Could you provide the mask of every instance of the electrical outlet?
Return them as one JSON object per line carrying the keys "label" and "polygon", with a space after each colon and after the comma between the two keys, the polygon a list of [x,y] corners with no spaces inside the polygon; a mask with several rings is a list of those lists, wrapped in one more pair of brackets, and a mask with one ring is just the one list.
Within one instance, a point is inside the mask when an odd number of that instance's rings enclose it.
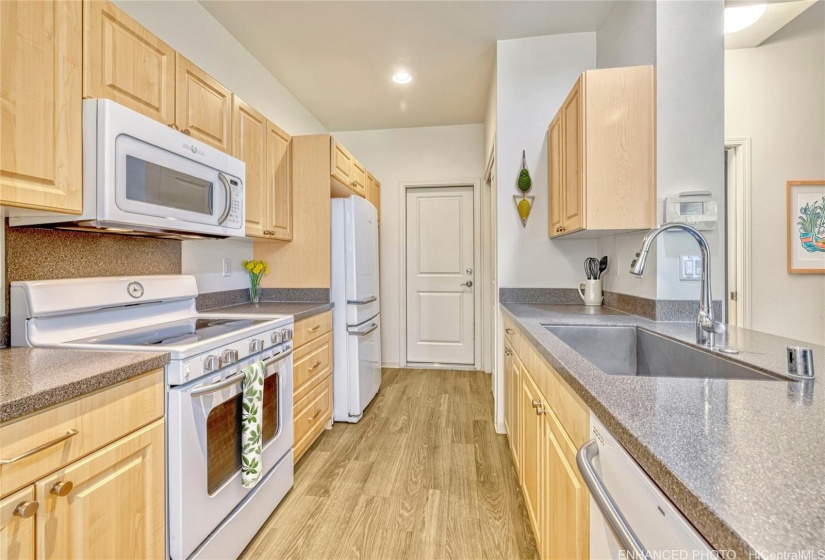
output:
{"label": "electrical outlet", "polygon": [[231,259],[225,257],[222,261],[222,275],[223,277],[227,277],[231,276]]}
{"label": "electrical outlet", "polygon": [[680,281],[700,281],[702,272],[702,260],[700,255],[680,255],[680,268],[679,275]]}

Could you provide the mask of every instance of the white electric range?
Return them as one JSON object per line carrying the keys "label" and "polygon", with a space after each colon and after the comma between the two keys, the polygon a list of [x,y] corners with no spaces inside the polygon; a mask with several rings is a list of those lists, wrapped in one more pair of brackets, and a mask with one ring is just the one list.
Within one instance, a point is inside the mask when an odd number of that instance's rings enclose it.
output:
{"label": "white electric range", "polygon": [[[167,491],[169,556],[176,560],[191,558],[237,558],[293,484],[292,355],[293,316],[271,316],[264,320],[253,315],[212,315],[196,311],[197,287],[193,276],[175,275],[13,282],[11,288],[11,322],[12,346],[28,346],[129,351],[161,351],[170,353],[170,362],[166,367]],[[263,402],[263,476],[251,490],[241,486],[240,460],[242,379],[241,367],[259,361],[266,363]]]}

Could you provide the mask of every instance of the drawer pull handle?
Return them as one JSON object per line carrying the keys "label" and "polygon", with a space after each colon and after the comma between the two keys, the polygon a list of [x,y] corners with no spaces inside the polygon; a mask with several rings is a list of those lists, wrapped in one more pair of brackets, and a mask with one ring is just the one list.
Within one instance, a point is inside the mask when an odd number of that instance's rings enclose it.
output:
{"label": "drawer pull handle", "polygon": [[310,372],[311,372],[318,368],[322,363],[319,359],[313,366],[309,367],[307,371]]}
{"label": "drawer pull handle", "polygon": [[33,517],[39,509],[39,503],[35,501],[24,501],[17,505],[13,512],[13,515],[21,518],[26,519]]}
{"label": "drawer pull handle", "polygon": [[536,407],[536,414],[539,415],[544,415],[546,412],[546,410],[540,406]]}
{"label": "drawer pull handle", "polygon": [[541,402],[537,400],[533,400],[532,399],[531,404],[533,408],[538,408],[541,404]]}
{"label": "drawer pull handle", "polygon": [[71,492],[73,488],[73,483],[70,481],[62,481],[54,484],[50,490],[51,493],[59,497],[64,497],[68,496]]}
{"label": "drawer pull handle", "polygon": [[315,326],[308,329],[307,329],[309,333],[312,333],[316,331],[320,328],[321,325],[319,324],[315,325]]}
{"label": "drawer pull handle", "polygon": [[5,460],[0,460],[0,466],[10,464],[18,461],[33,455],[58,444],[78,434],[78,430],[74,429],[70,429],[63,435],[51,441],[30,450],[14,458]]}
{"label": "drawer pull handle", "polygon": [[313,421],[314,420],[319,416],[321,412],[321,408],[318,408],[315,412],[313,416],[309,418],[309,421]]}
{"label": "drawer pull handle", "polygon": [[512,356],[513,354],[513,352],[511,350],[507,349],[505,349],[505,355],[508,356]]}
{"label": "drawer pull handle", "polygon": [[515,331],[513,329],[509,328],[505,328],[505,332],[510,335],[514,335],[515,333]]}

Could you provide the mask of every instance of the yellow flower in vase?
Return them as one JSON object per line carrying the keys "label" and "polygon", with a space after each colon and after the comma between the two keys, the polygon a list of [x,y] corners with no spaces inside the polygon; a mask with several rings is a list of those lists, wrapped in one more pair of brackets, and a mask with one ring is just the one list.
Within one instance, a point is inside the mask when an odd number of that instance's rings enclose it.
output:
{"label": "yellow flower in vase", "polygon": [[260,284],[262,276],[270,271],[268,265],[265,261],[243,261],[244,266],[248,272],[250,279],[250,296],[252,303],[256,304],[259,302],[260,292]]}

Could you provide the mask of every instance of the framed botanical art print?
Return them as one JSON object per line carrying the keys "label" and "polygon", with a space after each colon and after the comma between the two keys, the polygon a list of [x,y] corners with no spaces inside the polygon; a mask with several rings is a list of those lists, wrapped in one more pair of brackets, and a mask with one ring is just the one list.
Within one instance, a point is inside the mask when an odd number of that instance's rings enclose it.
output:
{"label": "framed botanical art print", "polygon": [[809,180],[805,181],[787,181],[788,246],[788,273],[818,273],[825,274],[825,180]]}

